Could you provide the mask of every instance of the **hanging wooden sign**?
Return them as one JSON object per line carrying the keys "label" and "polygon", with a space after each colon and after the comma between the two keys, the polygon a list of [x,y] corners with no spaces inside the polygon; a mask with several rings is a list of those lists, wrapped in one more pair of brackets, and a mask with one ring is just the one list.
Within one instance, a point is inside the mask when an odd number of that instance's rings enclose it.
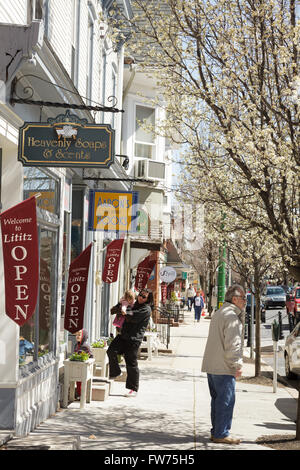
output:
{"label": "hanging wooden sign", "polygon": [[115,131],[111,128],[110,124],[91,124],[85,119],[81,119],[67,111],[66,114],[62,114],[54,118],[49,118],[46,123],[32,122],[25,122],[19,131],[18,159],[25,166],[70,167],[85,167],[108,168],[114,162],[115,150]]}

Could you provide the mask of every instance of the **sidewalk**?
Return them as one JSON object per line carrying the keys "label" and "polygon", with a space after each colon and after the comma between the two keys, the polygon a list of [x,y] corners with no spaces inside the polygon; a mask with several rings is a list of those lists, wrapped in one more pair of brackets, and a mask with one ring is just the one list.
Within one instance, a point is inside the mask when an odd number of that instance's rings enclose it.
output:
{"label": "sidewalk", "polygon": [[[74,449],[111,451],[117,450],[136,451],[148,450],[171,451],[226,450],[272,450],[255,442],[258,437],[280,433],[286,433],[295,436],[297,404],[297,394],[286,387],[277,387],[277,393],[273,393],[273,387],[242,382],[237,382],[236,393],[236,402],[231,435],[242,439],[242,443],[238,446],[215,444],[210,441],[210,398],[207,383],[206,374],[201,373],[201,363],[211,320],[202,317],[200,323],[194,324],[191,313],[186,311],[184,324],[171,328],[171,342],[169,347],[173,354],[161,353],[151,361],[141,359],[139,363],[140,367],[140,389],[136,398],[124,398],[125,382],[114,381],[110,395],[105,402],[93,401],[80,411],[79,402],[71,403],[68,408],[60,411],[43,423],[27,437],[10,440],[5,446],[9,449],[31,449],[70,450]],[[247,361],[243,368],[243,376],[254,376],[254,365]]]}

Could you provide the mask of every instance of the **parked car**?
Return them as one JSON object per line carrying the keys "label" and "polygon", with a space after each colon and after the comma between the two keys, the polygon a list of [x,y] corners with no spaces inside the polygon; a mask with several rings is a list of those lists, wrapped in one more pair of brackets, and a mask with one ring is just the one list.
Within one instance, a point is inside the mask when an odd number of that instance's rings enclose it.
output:
{"label": "parked car", "polygon": [[285,344],[284,354],[285,362],[285,371],[287,378],[291,379],[296,378],[299,373],[300,375],[300,321],[291,333],[287,336]]}
{"label": "parked car", "polygon": [[266,288],[266,292],[263,297],[263,301],[265,309],[266,309],[274,307],[285,307],[286,305],[286,294],[284,290],[281,286],[269,286]]}
{"label": "parked car", "polygon": [[286,306],[287,314],[291,313],[293,316],[294,325],[300,321],[300,286],[298,286],[294,288],[294,290],[289,294],[287,294],[286,299]]}
{"label": "parked car", "polygon": [[[246,312],[247,316],[251,314],[251,301],[252,295],[251,293],[247,293]],[[261,301],[261,322],[265,322],[266,321],[265,316],[265,308],[263,303]],[[254,323],[255,321],[255,308],[256,304],[255,295],[254,298]]]}

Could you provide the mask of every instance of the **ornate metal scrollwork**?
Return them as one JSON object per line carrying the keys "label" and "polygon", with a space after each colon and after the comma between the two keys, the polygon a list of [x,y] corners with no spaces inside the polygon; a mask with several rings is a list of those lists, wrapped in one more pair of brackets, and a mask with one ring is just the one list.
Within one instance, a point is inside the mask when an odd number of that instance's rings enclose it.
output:
{"label": "ornate metal scrollwork", "polygon": [[118,100],[117,99],[115,96],[112,95],[107,98],[108,103],[113,103],[112,107],[115,108],[117,105]]}
{"label": "ornate metal scrollwork", "polygon": [[[40,106],[46,106],[85,110],[92,111],[109,112],[116,113],[125,111],[116,108],[117,102],[117,98],[114,96],[108,96],[108,102],[114,104],[111,106],[104,106],[86,97],[84,97],[73,91],[51,82],[33,74],[28,74],[12,80],[10,101],[11,105],[18,103],[28,104]],[[38,100],[32,100],[34,93],[34,87],[28,84],[23,86],[23,90],[21,92],[20,90],[21,80],[26,80],[28,77],[37,79],[53,86],[64,90],[77,96],[79,99],[88,101],[96,104],[96,106],[90,105],[53,102]],[[19,95],[23,92],[23,96]]]}
{"label": "ornate metal scrollwork", "polygon": [[18,89],[22,87],[18,87],[18,85],[21,85],[20,82],[23,78],[26,78],[23,75],[22,77],[16,78],[13,80],[12,85],[12,93],[14,93],[15,94],[17,98],[22,99],[27,98],[25,99],[30,99],[32,98],[34,94],[34,89],[31,87],[33,86],[27,85],[23,86],[23,90],[22,89],[23,95],[22,97],[18,92]]}

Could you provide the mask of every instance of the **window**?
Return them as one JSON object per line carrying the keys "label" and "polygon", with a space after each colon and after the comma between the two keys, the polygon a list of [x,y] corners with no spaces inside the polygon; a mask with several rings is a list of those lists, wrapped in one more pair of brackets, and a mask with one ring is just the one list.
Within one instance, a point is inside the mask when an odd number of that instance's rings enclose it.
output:
{"label": "window", "polygon": [[34,315],[20,329],[19,362],[21,366],[30,362],[37,361],[39,357],[43,356],[48,353],[54,351],[55,347],[55,341],[54,336],[55,328],[54,319],[56,318],[55,313],[56,300],[55,285],[56,249],[57,237],[57,233],[44,227],[39,227],[40,263],[40,280],[39,301]]}
{"label": "window", "polygon": [[37,200],[37,206],[42,209],[57,215],[59,214],[59,194],[58,181],[44,171],[41,170],[37,167],[24,167],[24,200],[40,192],[41,196]]}
{"label": "window", "polygon": [[135,134],[135,156],[138,157],[151,159],[155,159],[155,136],[153,132],[144,129],[144,125],[155,126],[155,109],[153,108],[137,105],[136,106],[136,116],[135,123],[136,121]]}
{"label": "window", "polygon": [[41,196],[37,200],[37,205],[42,210],[38,212],[39,263],[39,277],[40,283],[38,300],[35,313],[20,329],[19,348],[19,362],[20,366],[36,361],[42,356],[50,352],[54,352],[56,347],[55,340],[56,327],[57,271],[57,246],[59,203],[59,181],[48,172],[35,167],[24,167],[24,174],[23,197],[26,199],[40,192]]}

